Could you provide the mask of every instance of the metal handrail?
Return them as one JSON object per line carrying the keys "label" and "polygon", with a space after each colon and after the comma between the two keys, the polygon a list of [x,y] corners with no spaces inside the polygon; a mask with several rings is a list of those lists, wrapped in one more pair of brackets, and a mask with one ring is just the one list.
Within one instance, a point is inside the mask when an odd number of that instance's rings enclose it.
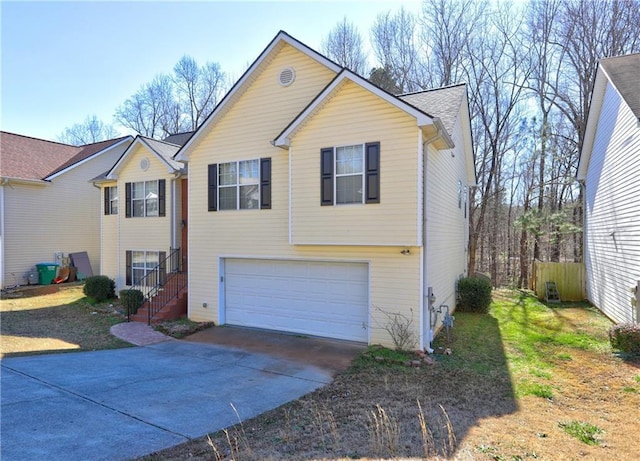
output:
{"label": "metal handrail", "polygon": [[[187,286],[187,278],[178,276],[183,273],[181,252],[180,248],[170,249],[170,254],[134,285],[130,287],[129,291],[134,290],[140,290],[144,296],[144,300],[142,306],[146,305],[148,309],[147,316],[147,322],[151,325],[151,319],[166,305],[173,299],[178,297],[181,290]],[[127,318],[130,322],[130,313],[128,309],[127,314]]]}

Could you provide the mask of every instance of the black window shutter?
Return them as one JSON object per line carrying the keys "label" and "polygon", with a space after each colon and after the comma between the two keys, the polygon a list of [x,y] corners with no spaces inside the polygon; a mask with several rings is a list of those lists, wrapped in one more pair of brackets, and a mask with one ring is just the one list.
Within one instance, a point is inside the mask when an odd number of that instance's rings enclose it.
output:
{"label": "black window shutter", "polygon": [[108,215],[111,214],[110,205],[110,192],[111,188],[109,187],[105,187],[104,190],[104,215]]}
{"label": "black window shutter", "polygon": [[126,251],[126,285],[131,286],[132,284],[132,252],[130,251]]}
{"label": "black window shutter", "polygon": [[334,177],[333,173],[334,161],[333,148],[323,148],[321,151],[321,206],[332,206],[334,201],[333,195],[334,187]]}
{"label": "black window shutter", "polygon": [[375,142],[365,144],[365,148],[366,198],[366,203],[380,203],[380,142]]}
{"label": "black window shutter", "polygon": [[166,195],[165,191],[166,187],[166,180],[162,179],[158,181],[158,202],[159,216],[163,218],[166,214]]}
{"label": "black window shutter", "polygon": [[131,199],[132,187],[131,183],[126,183],[125,186],[125,216],[128,218],[132,217],[131,216]]}
{"label": "black window shutter", "polygon": [[208,167],[208,211],[217,211],[217,164],[209,164]]}
{"label": "black window shutter", "polygon": [[260,209],[271,209],[271,158],[260,158]]}

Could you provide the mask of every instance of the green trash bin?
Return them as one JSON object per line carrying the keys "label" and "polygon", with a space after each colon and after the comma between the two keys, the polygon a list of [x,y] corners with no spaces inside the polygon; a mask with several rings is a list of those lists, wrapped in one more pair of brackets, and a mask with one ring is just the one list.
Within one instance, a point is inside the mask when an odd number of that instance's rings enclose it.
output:
{"label": "green trash bin", "polygon": [[58,263],[53,263],[44,262],[36,264],[38,275],[39,284],[44,285],[48,285],[52,283],[56,276],[57,273]]}

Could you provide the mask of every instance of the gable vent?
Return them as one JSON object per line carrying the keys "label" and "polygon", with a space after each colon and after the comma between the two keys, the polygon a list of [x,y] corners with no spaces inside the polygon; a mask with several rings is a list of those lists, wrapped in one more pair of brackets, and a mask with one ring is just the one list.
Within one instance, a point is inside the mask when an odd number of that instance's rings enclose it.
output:
{"label": "gable vent", "polygon": [[295,73],[293,68],[291,67],[287,67],[283,69],[282,69],[279,75],[279,83],[283,86],[285,87],[291,85],[295,79]]}

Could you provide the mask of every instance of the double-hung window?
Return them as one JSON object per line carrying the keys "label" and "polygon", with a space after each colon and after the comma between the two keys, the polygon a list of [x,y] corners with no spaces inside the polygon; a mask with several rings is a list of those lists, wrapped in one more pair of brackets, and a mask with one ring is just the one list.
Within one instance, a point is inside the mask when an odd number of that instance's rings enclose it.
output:
{"label": "double-hung window", "polygon": [[150,181],[145,181],[126,183],[126,217],[150,217],[165,216],[165,188],[166,180],[154,180]]}
{"label": "double-hung window", "polygon": [[131,250],[126,252],[126,284],[130,286],[146,286],[153,287],[166,278],[166,269],[162,264],[166,256],[166,252],[158,251]]}
{"label": "double-hung window", "polygon": [[257,159],[222,163],[208,165],[208,211],[252,209],[271,209],[271,158]]}
{"label": "double-hung window", "polygon": [[335,203],[340,204],[363,203],[364,193],[364,145],[353,145],[355,146],[335,147]]}
{"label": "double-hung window", "polygon": [[259,159],[224,163],[219,164],[218,197],[219,201],[218,210],[254,209],[258,209],[260,204],[259,189],[260,184],[259,163]]}
{"label": "double-hung window", "polygon": [[380,142],[325,148],[321,149],[321,206],[331,205],[380,203]]}
{"label": "double-hung window", "polygon": [[118,191],[117,186],[110,186],[104,188],[104,215],[118,215]]}

